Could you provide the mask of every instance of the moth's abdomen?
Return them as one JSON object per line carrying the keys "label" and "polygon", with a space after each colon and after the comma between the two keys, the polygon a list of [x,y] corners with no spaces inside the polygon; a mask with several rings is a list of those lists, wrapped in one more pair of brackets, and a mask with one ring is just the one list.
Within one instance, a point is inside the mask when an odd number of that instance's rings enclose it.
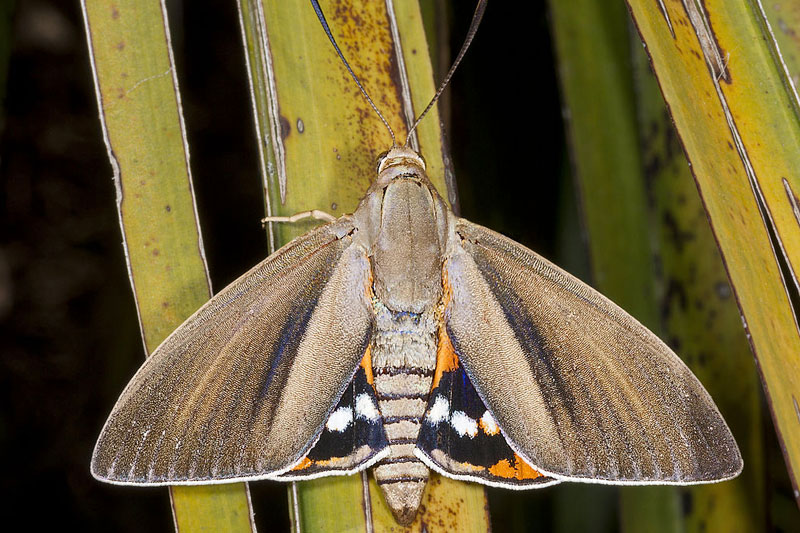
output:
{"label": "moth's abdomen", "polygon": [[428,469],[413,453],[427,405],[436,363],[436,325],[433,310],[420,313],[392,312],[379,302],[375,304],[377,325],[371,348],[374,383],[383,422],[389,444],[389,455],[378,464],[374,471],[376,480],[383,490],[387,503],[400,523],[410,523],[416,514],[429,473]]}

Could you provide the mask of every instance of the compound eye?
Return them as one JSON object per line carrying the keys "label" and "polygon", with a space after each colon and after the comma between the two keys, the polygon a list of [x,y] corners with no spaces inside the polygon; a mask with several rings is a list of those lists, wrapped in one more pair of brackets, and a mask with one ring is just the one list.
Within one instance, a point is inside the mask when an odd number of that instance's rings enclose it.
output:
{"label": "compound eye", "polygon": [[389,151],[385,151],[378,156],[377,160],[376,169],[376,173],[378,173],[382,164],[388,155]]}

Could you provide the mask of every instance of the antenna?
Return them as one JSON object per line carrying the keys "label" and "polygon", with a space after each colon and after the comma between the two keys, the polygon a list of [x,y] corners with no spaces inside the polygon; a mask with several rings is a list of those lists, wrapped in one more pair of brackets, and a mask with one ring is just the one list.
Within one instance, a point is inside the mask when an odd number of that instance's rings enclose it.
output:
{"label": "antenna", "polygon": [[[474,13],[467,35],[459,53],[436,93],[427,106],[414,122],[408,132],[404,146],[407,146],[412,134],[422,119],[429,111],[437,101],[445,89],[470,45],[476,33],[486,8],[487,0],[479,0]],[[318,18],[325,32],[343,63],[363,95],[387,128],[392,138],[393,146],[397,146],[395,134],[387,121],[368,94],[345,58],[334,38],[319,4],[318,0],[310,0]]]}
{"label": "antenna", "polygon": [[334,48],[358,87],[370,105],[387,128],[391,136],[393,142],[393,146],[396,146],[396,137],[390,125],[368,94],[345,58],[334,38],[320,6],[317,0],[311,0],[311,3],[322,26],[325,32],[332,44]]}
{"label": "antenna", "polygon": [[434,105],[441,95],[448,84],[458,66],[463,58],[475,35],[484,13],[486,6],[487,0],[479,0],[477,5],[468,31],[464,42],[453,64],[445,77],[436,93],[427,106],[418,117],[408,132],[405,144],[407,146],[412,134],[422,119]]}

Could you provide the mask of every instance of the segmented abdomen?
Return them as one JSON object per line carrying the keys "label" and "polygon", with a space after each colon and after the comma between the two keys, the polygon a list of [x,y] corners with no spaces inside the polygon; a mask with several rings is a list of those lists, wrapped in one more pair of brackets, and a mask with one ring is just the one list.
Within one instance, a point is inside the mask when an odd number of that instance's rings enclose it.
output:
{"label": "segmented abdomen", "polygon": [[436,323],[433,311],[420,314],[391,311],[378,302],[375,306],[377,325],[371,348],[374,383],[382,418],[389,442],[389,455],[377,464],[374,472],[376,480],[383,490],[390,507],[397,509],[418,507],[429,473],[428,469],[413,453],[428,400],[436,363]]}

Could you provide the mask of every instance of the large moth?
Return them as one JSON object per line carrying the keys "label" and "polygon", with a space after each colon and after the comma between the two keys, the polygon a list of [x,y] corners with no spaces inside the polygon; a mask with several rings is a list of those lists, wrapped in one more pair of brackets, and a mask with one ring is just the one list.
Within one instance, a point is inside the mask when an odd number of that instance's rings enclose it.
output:
{"label": "large moth", "polygon": [[[621,484],[688,484],[725,480],[739,474],[743,463],[734,439],[708,393],[674,353],[642,325],[592,288],[510,239],[454,215],[428,179],[423,158],[409,147],[394,145],[379,161],[377,175],[355,212],[313,230],[284,246],[216,295],[169,336],[144,363],[123,392],[100,435],[91,463],[93,476],[112,483],[136,485],[204,484],[263,479],[286,481],[357,472],[371,467],[398,522],[408,524],[415,517],[431,469],[450,477],[513,489],[539,488],[563,481]],[[473,29],[485,4],[480,2]]]}

